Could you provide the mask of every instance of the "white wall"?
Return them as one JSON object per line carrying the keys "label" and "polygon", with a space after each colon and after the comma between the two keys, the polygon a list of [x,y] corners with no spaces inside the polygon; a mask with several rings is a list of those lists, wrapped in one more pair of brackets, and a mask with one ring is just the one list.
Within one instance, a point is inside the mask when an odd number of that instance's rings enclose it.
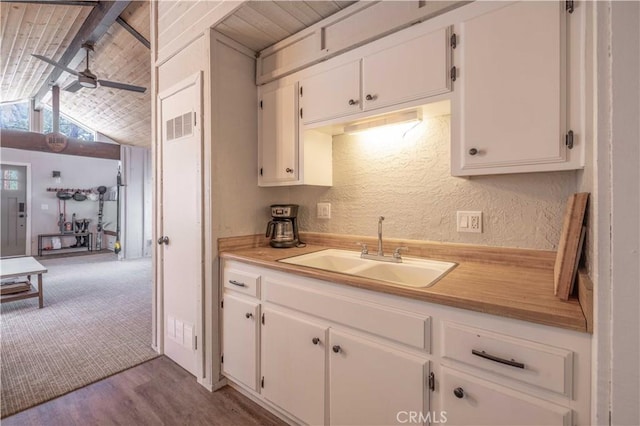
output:
{"label": "white wall", "polygon": [[[59,231],[58,224],[58,199],[55,192],[47,192],[46,188],[53,187],[88,189],[103,185],[109,187],[115,185],[118,165],[118,161],[104,159],[48,153],[7,148],[0,148],[1,162],[18,162],[31,164],[31,195],[31,210],[28,217],[31,222],[31,255],[37,255],[37,234],[55,233]],[[86,218],[91,219],[90,230],[95,233],[98,211],[98,202],[87,200],[80,202],[72,200],[66,201],[66,220],[71,222],[72,214],[76,213],[76,218]],[[58,184],[54,183],[51,176],[54,170],[61,172],[62,182]],[[105,216],[103,220],[115,222],[115,217]],[[63,207],[62,200],[59,205]]]}
{"label": "white wall", "polygon": [[127,146],[122,146],[121,151],[123,185],[121,189],[122,211],[122,220],[121,227],[124,231],[121,238],[122,242],[122,257],[126,259],[134,259],[151,255],[151,223],[152,219],[151,180],[152,175],[151,166],[151,152],[150,148]]}
{"label": "white wall", "polygon": [[[290,201],[301,205],[300,218],[301,229],[307,231],[362,235],[375,235],[377,231],[377,216],[385,216],[383,230],[386,237],[552,250],[557,249],[567,197],[576,191],[576,172],[536,173],[457,178],[450,175],[449,163],[450,151],[450,115],[425,120],[403,137],[399,134],[381,136],[341,135],[333,138],[333,188],[297,187],[290,190]],[[483,234],[458,233],[456,229],[456,210],[478,210],[483,212]],[[332,216],[330,220],[316,218],[316,202],[332,203]]]}
{"label": "white wall", "polygon": [[611,295],[612,340],[611,345],[611,420],[613,425],[640,425],[640,417],[640,222],[640,28],[640,2],[612,1],[611,6],[611,47],[609,59],[611,66],[611,131],[610,135],[611,149]]}

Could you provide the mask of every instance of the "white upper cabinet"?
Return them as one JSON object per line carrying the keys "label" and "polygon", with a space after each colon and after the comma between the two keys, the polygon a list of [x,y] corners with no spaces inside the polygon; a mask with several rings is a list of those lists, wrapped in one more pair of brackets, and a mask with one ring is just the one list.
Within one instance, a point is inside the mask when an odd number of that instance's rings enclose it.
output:
{"label": "white upper cabinet", "polygon": [[357,60],[315,75],[302,81],[300,90],[303,123],[311,123],[359,112],[361,111],[360,90],[360,61]]}
{"label": "white upper cabinet", "polygon": [[275,185],[298,180],[298,122],[297,118],[298,104],[298,84],[292,84],[281,86],[276,82],[262,87],[259,93],[260,98],[259,103],[258,125],[259,129],[259,185]]}
{"label": "white upper cabinet", "polygon": [[299,88],[297,81],[293,82],[281,79],[259,88],[258,141],[258,186],[316,185],[323,186],[332,186],[332,135],[318,131],[302,129],[298,122],[302,111],[298,108]]}
{"label": "white upper cabinet", "polygon": [[[563,1],[539,2],[523,1],[503,4],[471,5],[479,9],[479,13],[455,26],[458,44],[454,52],[454,60],[457,70],[452,107],[452,151],[451,166],[453,175],[469,175],[545,171],[575,169],[583,166],[583,143],[574,143],[572,149],[566,143],[566,136],[571,128],[567,118],[569,87],[567,80],[568,44],[568,20],[580,21],[579,13],[568,14]],[[571,78],[579,78],[580,72],[577,68]],[[575,47],[579,45],[579,40],[574,40]]]}
{"label": "white upper cabinet", "polygon": [[356,50],[348,54],[347,59],[341,58],[315,68],[323,70],[301,80],[301,92],[302,122],[306,124],[320,122],[340,117],[346,117],[366,111],[371,111],[448,92],[452,89],[449,75],[451,59],[450,37],[451,27],[427,32],[419,25]]}
{"label": "white upper cabinet", "polygon": [[445,93],[451,90],[449,74],[450,62],[450,51],[449,40],[450,28],[444,28],[437,31],[407,40],[395,46],[378,51],[363,58],[363,94],[364,110],[370,110]]}

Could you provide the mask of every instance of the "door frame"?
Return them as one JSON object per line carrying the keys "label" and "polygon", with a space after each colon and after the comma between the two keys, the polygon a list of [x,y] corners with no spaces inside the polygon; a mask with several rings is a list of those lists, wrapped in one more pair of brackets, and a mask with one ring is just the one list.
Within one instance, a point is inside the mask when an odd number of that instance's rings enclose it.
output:
{"label": "door frame", "polygon": [[26,223],[25,244],[25,256],[31,256],[31,220],[32,216],[31,203],[32,199],[31,188],[31,163],[16,162],[10,161],[1,161],[0,164],[4,165],[19,166],[26,166],[26,197],[25,204],[26,202],[27,219]]}
{"label": "door frame", "polygon": [[[195,334],[199,337],[196,352],[196,378],[200,384],[205,380],[205,355],[204,350],[206,338],[204,334],[205,326],[204,308],[205,272],[206,254],[204,250],[205,232],[204,217],[204,207],[207,201],[204,183],[204,160],[203,91],[203,71],[198,71],[157,94],[156,99],[156,142],[153,152],[155,156],[154,164],[155,168],[155,226],[153,226],[153,243],[162,235],[164,230],[163,215],[163,208],[164,204],[162,179],[163,173],[163,154],[164,142],[163,138],[162,101],[176,93],[191,86],[196,86],[196,91],[199,95],[197,110],[198,127],[200,128],[200,177],[201,185],[199,193],[201,224],[200,230],[202,249],[201,279],[197,287]],[[154,262],[154,274],[155,278],[152,293],[152,322],[154,327],[153,334],[153,345],[158,353],[164,354],[164,282],[163,277],[164,255],[155,244],[152,255]]]}

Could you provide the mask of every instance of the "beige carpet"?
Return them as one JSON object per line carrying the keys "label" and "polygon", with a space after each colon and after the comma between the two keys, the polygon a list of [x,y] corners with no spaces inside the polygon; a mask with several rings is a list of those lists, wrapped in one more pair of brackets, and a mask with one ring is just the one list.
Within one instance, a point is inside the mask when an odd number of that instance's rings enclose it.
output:
{"label": "beige carpet", "polygon": [[50,271],[44,275],[44,309],[37,309],[37,298],[1,304],[0,364],[1,368],[1,418],[64,394],[158,356],[151,348],[151,259],[117,261],[112,253],[80,257],[40,260]]}

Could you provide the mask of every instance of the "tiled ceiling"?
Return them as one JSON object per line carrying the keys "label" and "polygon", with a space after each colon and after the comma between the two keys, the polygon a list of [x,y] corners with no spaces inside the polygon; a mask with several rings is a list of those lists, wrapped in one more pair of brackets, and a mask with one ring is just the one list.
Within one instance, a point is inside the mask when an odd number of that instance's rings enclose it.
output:
{"label": "tiled ceiling", "polygon": [[[47,80],[54,67],[33,57],[32,52],[59,62],[97,1],[86,0],[86,6],[4,1],[0,3],[1,46],[0,73],[0,102],[31,99]],[[64,114],[106,135],[119,143],[140,146],[151,146],[151,95],[149,90],[144,94],[104,87],[93,89],[81,89],[76,92],[61,91],[60,108]],[[255,51],[259,51],[351,5],[354,1],[271,1],[255,0],[244,3],[230,16],[216,26],[217,30]],[[90,56],[90,69],[98,78],[150,88],[151,52],[119,24],[114,24],[98,42]],[[148,41],[150,38],[150,1],[133,1],[120,16]],[[64,72],[57,83],[63,89],[76,78]],[[82,72],[86,65],[83,60],[74,69]],[[42,100],[50,104],[50,93]]]}

